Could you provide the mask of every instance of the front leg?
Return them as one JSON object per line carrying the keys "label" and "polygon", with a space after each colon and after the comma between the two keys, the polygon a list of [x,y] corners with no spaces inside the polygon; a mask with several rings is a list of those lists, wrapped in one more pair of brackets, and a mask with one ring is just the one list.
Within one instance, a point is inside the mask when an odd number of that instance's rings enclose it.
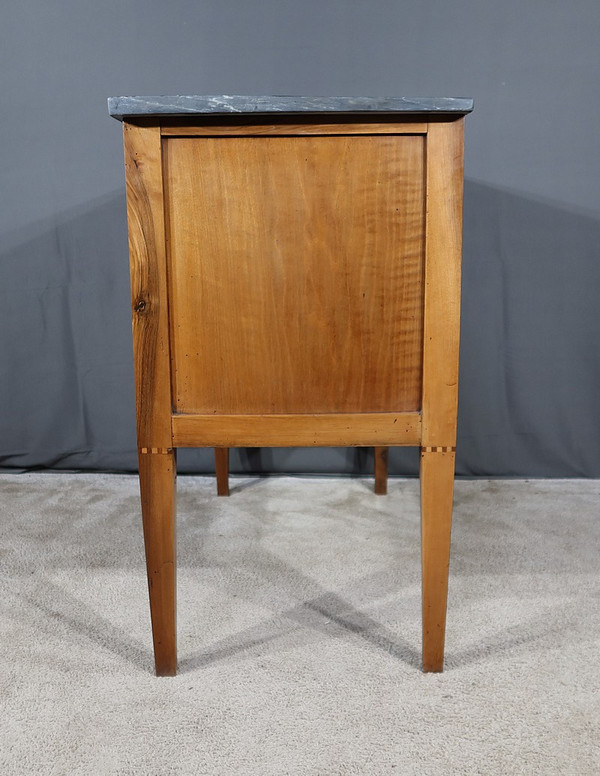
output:
{"label": "front leg", "polygon": [[139,473],[143,524],[153,637],[156,676],[175,676],[177,669],[176,634],[176,457],[174,449],[142,448],[139,453]]}
{"label": "front leg", "polygon": [[449,565],[455,460],[454,447],[422,447],[421,451],[420,470],[421,494],[422,556],[423,659],[423,671],[428,672],[441,672],[443,668]]}

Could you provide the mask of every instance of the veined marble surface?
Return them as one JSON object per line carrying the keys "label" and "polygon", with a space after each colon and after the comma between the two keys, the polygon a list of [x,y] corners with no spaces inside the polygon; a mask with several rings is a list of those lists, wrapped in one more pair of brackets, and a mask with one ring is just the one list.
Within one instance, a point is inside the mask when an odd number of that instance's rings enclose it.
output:
{"label": "veined marble surface", "polygon": [[215,96],[182,95],[178,96],[127,96],[109,97],[108,102],[109,115],[120,120],[129,117],[158,115],[167,116],[177,116],[195,114],[246,114],[311,113],[442,113],[465,114],[473,110],[473,100],[464,98],[346,97],[266,96],[219,95]]}

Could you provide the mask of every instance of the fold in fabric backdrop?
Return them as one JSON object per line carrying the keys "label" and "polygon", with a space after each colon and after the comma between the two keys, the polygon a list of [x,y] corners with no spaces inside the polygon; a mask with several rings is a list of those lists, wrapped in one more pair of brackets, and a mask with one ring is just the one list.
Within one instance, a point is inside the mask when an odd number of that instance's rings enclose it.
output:
{"label": "fold in fabric backdrop", "polygon": [[[600,221],[467,180],[465,187],[462,344],[457,472],[465,475],[600,476],[600,437],[593,419],[600,416],[600,362],[596,343],[600,340],[600,316],[598,312]],[[45,467],[135,470],[136,454],[128,266],[124,195],[119,193],[51,225],[1,255],[1,309],[0,454],[2,467]],[[242,451],[231,457],[232,471],[367,472],[372,467],[371,451],[323,449]],[[180,471],[212,471],[212,451],[181,451]],[[391,456],[391,472],[415,474],[418,460],[412,451],[396,449]]]}
{"label": "fold in fabric backdrop", "polygon": [[[0,115],[0,467],[44,467],[133,470],[137,467],[123,158],[120,128],[106,113],[106,97],[121,94],[219,93],[465,96],[475,98],[475,110],[466,121],[462,338],[457,472],[464,475],[600,476],[600,316],[597,311],[600,283],[600,158],[597,148],[600,102],[589,98],[597,89],[600,10],[596,0],[579,0],[575,5],[457,0],[446,14],[438,2],[400,3],[393,0],[343,4],[307,0],[301,5],[272,0],[256,3],[179,0],[150,9],[142,2],[82,5],[74,0],[51,4],[36,0],[7,8],[0,29],[0,69],[4,107]],[[233,472],[372,472],[371,449],[321,449],[234,450],[230,459]],[[184,450],[179,454],[179,471],[214,472],[212,450]],[[390,455],[391,473],[415,474],[418,466],[417,451],[397,448]]]}

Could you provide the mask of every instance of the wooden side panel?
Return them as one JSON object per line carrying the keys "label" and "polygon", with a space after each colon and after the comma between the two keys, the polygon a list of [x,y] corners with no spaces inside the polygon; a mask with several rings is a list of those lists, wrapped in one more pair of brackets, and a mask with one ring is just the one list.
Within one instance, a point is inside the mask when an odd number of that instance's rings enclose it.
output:
{"label": "wooden side panel", "polygon": [[456,437],[456,421],[458,390],[458,374],[462,224],[463,152],[464,118],[448,122],[430,122],[427,138],[427,195],[426,238],[423,369],[423,446],[454,446]]}
{"label": "wooden side panel", "polygon": [[421,417],[419,413],[400,413],[342,414],[342,413],[282,415],[273,414],[263,415],[238,414],[234,415],[173,415],[173,432],[174,444],[179,447],[212,446],[242,447],[263,446],[335,446],[418,445],[421,437]]}
{"label": "wooden side panel", "polygon": [[132,317],[136,395],[138,447],[171,447],[171,413],[167,292],[160,127],[145,127],[123,123],[124,139],[132,304]]}
{"label": "wooden side panel", "polygon": [[296,413],[417,411],[421,404],[424,186],[424,135],[381,136],[165,138],[167,207],[169,226],[169,272],[172,296],[171,334],[176,410],[183,413]]}

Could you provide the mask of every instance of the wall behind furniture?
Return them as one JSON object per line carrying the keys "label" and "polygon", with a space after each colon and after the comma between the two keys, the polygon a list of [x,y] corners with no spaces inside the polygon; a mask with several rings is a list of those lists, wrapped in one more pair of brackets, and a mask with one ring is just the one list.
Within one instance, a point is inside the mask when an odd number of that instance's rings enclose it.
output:
{"label": "wall behind furniture", "polygon": [[[98,4],[73,0],[9,0],[3,5],[0,29],[0,170],[0,466],[129,470],[136,469],[133,382],[121,126],[107,115],[106,98],[111,95],[160,94],[254,94],[464,96],[475,98],[475,112],[467,118],[466,148],[462,362],[457,473],[469,475],[600,476],[600,155],[598,151],[600,6],[596,0],[504,0],[303,0],[107,0]],[[232,456],[232,469],[240,471],[357,472],[369,468],[371,451],[336,449],[240,450]],[[180,471],[212,471],[212,451],[181,451]],[[391,455],[391,472],[416,472],[416,452],[396,449]]]}

